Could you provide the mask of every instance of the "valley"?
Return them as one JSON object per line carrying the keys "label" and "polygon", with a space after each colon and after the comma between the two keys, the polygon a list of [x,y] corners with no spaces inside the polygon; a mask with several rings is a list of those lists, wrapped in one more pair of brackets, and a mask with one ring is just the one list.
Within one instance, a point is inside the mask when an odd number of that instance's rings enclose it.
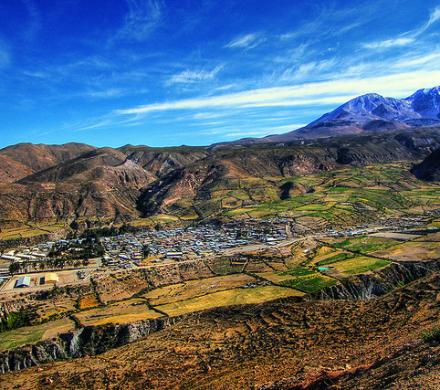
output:
{"label": "valley", "polygon": [[[35,146],[17,144],[14,156],[31,170],[0,187],[1,213],[0,249],[0,371],[5,378],[15,374],[11,387],[29,381],[29,388],[47,387],[55,381],[65,388],[89,387],[86,373],[70,369],[85,359],[99,376],[96,386],[109,374],[115,387],[127,383],[158,388],[177,386],[176,376],[163,376],[159,355],[174,369],[182,364],[191,368],[201,388],[222,388],[221,378],[228,378],[235,388],[313,388],[321,383],[332,384],[374,380],[363,372],[394,361],[388,354],[405,354],[402,348],[409,344],[420,358],[435,346],[424,341],[421,331],[437,333],[436,304],[426,297],[414,304],[410,294],[437,294],[440,251],[440,182],[422,172],[440,169],[436,152],[440,145],[438,128],[424,128],[415,130],[260,145],[162,148],[124,146],[118,149],[74,146],[85,150],[41,170],[32,167],[19,153]],[[130,378],[130,372],[150,355],[157,367],[148,366],[148,377]],[[128,350],[132,357],[117,367],[107,365],[107,358]],[[371,357],[356,353],[344,354],[343,339]],[[224,359],[242,365],[238,372],[230,363],[221,368],[215,363]],[[371,347],[387,340],[387,349],[374,354]],[[194,378],[183,375],[177,381],[191,388]],[[292,365],[281,372],[281,358]],[[408,330],[404,336],[395,333],[400,326]],[[151,354],[137,354],[143,344]],[[322,353],[328,361],[317,360]],[[256,363],[258,371],[248,371]],[[267,354],[276,350],[276,358]]]}
{"label": "valley", "polygon": [[58,1],[20,0],[0,2],[0,390],[440,390],[440,0],[373,1],[313,0],[246,1],[226,0],[80,0]]}

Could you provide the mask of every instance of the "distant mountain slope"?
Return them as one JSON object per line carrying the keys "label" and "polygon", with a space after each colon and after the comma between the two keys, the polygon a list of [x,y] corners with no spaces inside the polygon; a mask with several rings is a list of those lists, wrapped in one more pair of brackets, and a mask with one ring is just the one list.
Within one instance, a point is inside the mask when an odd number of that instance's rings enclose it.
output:
{"label": "distant mountain slope", "polygon": [[90,181],[95,181],[112,180],[108,184],[114,185],[118,183],[124,183],[135,182],[141,186],[150,180],[154,180],[154,176],[145,171],[142,167],[127,159],[125,154],[117,150],[110,148],[101,148],[85,153],[78,157],[61,163],[53,167],[46,169],[24,178],[18,181],[23,184],[28,183],[64,183],[69,182],[81,184]]}
{"label": "distant mountain slope", "polygon": [[[440,144],[440,132],[436,130],[401,132],[394,134],[366,134],[362,136],[349,136],[312,141],[296,142],[282,146],[275,144],[255,145],[244,147],[232,147],[214,148],[209,156],[179,169],[172,171],[143,190],[138,202],[138,207],[144,215],[152,215],[156,213],[172,213],[187,210],[197,203],[203,208],[208,207],[217,193],[233,188],[241,190],[253,190],[253,181],[249,178],[289,177],[323,171],[328,171],[348,165],[359,166],[403,160],[417,160],[423,158]],[[215,209],[215,205],[210,206]]]}
{"label": "distant mountain slope", "polygon": [[76,143],[72,143],[61,145],[50,145],[22,143],[4,148],[0,150],[0,178],[1,182],[12,182],[39,171],[56,165],[79,156],[84,153],[96,149],[88,145]]}
{"label": "distant mountain slope", "polygon": [[431,181],[440,181],[440,149],[437,149],[427,157],[419,164],[413,167],[412,172],[416,177],[422,180]]}
{"label": "distant mountain slope", "polygon": [[[301,176],[322,171],[329,171],[348,166],[361,166],[399,161],[420,161],[440,146],[440,129],[430,127],[383,133],[367,132],[358,136],[351,135],[314,140],[294,141],[283,145],[271,144],[244,146],[238,145],[204,148],[179,147],[175,148],[151,148],[144,146],[126,146],[118,149],[106,148],[97,149],[89,146],[70,147],[57,149],[43,165],[53,164],[59,158],[59,163],[36,172],[32,169],[44,162],[42,151],[53,149],[44,145],[7,148],[9,155],[0,154],[0,162],[3,166],[5,179],[0,178],[0,222],[15,221],[69,220],[80,217],[113,219],[118,221],[161,213],[167,213],[185,218],[210,218],[220,214],[229,207],[227,202],[237,202],[244,205],[278,198],[280,189],[272,178]],[[26,156],[19,156],[23,162],[17,162],[10,155],[24,149],[30,153]],[[65,161],[66,156],[74,155],[84,148],[86,152]],[[306,186],[294,190],[300,194],[311,189]],[[10,178],[14,174],[21,178],[14,181]],[[35,150],[36,162],[31,160]]]}
{"label": "distant mountain slope", "polygon": [[157,178],[130,159],[122,152],[111,148],[102,148],[87,152],[78,157],[61,163],[53,167],[35,173],[7,186],[0,187],[0,202],[3,206],[0,210],[0,218],[7,220],[17,219],[22,220],[60,219],[66,219],[79,216],[116,218],[120,216],[131,216],[136,215],[136,202],[140,190]]}
{"label": "distant mountain slope", "polygon": [[[9,184],[0,184],[0,220],[37,220],[74,218],[78,216],[112,218],[136,217],[139,213],[136,207],[141,190],[167,174],[206,157],[208,152],[206,148],[181,147],[177,148],[152,148],[145,146],[126,146],[118,149],[85,147],[85,152],[70,159],[63,159],[70,154],[62,155],[59,163],[36,172],[22,163],[22,170],[15,182],[8,175],[4,180],[0,178],[0,182]],[[40,152],[52,149],[43,145],[18,145],[6,149],[21,157],[24,149],[28,152],[28,160],[22,158],[25,163],[30,164],[34,151],[39,159]],[[17,167],[17,162],[4,155],[4,167],[10,159]],[[50,163],[56,161],[52,154],[48,154]],[[57,152],[66,150],[63,146],[56,149]],[[43,164],[39,161],[41,167],[49,164]],[[78,153],[83,148],[79,146]]]}
{"label": "distant mountain slope", "polygon": [[379,132],[400,130],[408,128],[440,124],[440,86],[430,89],[422,89],[405,99],[388,98],[374,93],[363,95],[351,100],[329,113],[325,114],[305,127],[284,134],[267,136],[263,138],[249,138],[235,141],[234,144],[246,144],[270,142],[287,142],[297,139],[309,139],[361,133],[366,132]]}
{"label": "distant mountain slope", "polygon": [[161,177],[173,170],[181,168],[189,164],[199,160],[207,156],[208,152],[207,148],[203,147],[188,147],[184,146],[171,148],[153,148],[145,146],[137,146],[127,145],[118,149],[126,155],[128,159],[143,167],[144,169],[158,177]]}

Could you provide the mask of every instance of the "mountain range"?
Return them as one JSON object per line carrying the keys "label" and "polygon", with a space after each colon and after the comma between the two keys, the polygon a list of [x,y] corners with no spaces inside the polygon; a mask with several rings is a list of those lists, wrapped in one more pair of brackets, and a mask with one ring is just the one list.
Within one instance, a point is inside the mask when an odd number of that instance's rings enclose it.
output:
{"label": "mountain range", "polygon": [[[18,144],[0,150],[0,225],[17,221],[70,220],[82,217],[121,220],[164,213],[201,218],[214,217],[223,208],[213,199],[233,188],[252,192],[254,184],[271,177],[289,177],[322,171],[328,171],[346,166],[360,166],[397,161],[418,162],[440,147],[440,87],[422,90],[403,100],[382,97],[375,94],[364,95],[352,100],[301,129],[287,134],[228,144],[203,147],[182,147],[159,148],[127,145],[119,148],[98,148],[83,144],[48,145]],[[435,155],[414,171],[420,178],[429,177],[425,172],[440,164]],[[308,188],[298,188],[303,193]]]}
{"label": "mountain range", "polygon": [[[342,167],[357,166],[398,161],[420,161],[440,146],[440,133],[437,128],[423,128],[387,133],[375,133],[291,142],[287,145],[273,144],[221,147],[196,147],[154,148],[128,145],[118,149],[100,148],[79,144],[68,144],[60,146],[21,144],[0,150],[0,170],[2,178],[0,185],[0,225],[13,225],[15,221],[73,220],[79,218],[102,218],[118,221],[160,214],[169,214],[185,217],[192,215],[196,218],[210,218],[223,211],[223,205],[218,203],[218,199],[232,189],[251,193],[255,201],[265,194],[258,195],[258,185],[271,186],[274,193],[281,191],[266,178],[273,177],[290,177],[323,171],[331,171]],[[296,188],[297,193],[306,193],[308,188]]]}
{"label": "mountain range", "polygon": [[272,135],[262,138],[245,138],[232,143],[239,144],[274,142],[287,142],[298,139],[309,139],[351,134],[359,134],[365,132],[377,132],[412,128],[416,127],[438,125],[440,124],[440,86],[429,89],[421,89],[405,99],[398,99],[386,97],[373,93],[368,94],[357,97],[340,106],[333,111],[324,115],[302,128],[279,135]]}

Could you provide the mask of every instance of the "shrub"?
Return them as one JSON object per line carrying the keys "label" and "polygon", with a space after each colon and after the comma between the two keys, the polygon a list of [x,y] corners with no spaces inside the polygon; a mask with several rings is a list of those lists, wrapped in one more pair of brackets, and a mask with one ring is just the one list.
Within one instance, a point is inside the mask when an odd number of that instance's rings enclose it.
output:
{"label": "shrub", "polygon": [[440,343],[440,327],[436,327],[428,331],[423,332],[421,335],[422,340],[427,343],[431,344],[436,343]]}

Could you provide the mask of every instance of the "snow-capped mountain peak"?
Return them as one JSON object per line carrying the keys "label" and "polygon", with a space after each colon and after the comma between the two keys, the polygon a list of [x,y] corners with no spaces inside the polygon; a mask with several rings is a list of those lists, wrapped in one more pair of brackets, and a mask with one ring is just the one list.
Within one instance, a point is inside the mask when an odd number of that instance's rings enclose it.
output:
{"label": "snow-capped mountain peak", "polygon": [[436,119],[440,119],[440,86],[429,89],[423,89],[419,90],[405,100],[410,103],[413,110],[419,114],[421,118]]}

